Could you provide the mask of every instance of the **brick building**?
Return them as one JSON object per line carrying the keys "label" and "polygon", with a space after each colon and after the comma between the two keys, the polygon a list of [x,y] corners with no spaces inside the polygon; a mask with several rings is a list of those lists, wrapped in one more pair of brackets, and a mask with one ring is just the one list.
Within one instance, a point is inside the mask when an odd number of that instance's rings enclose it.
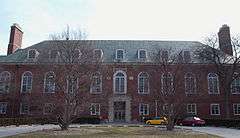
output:
{"label": "brick building", "polygon": [[[164,90],[164,79],[169,78],[173,81],[174,77],[169,71],[169,76],[161,72],[160,66],[154,63],[154,54],[160,54],[162,59],[169,58],[172,53],[181,53],[183,63],[179,75],[178,86],[175,90],[182,99],[184,104],[183,115],[196,115],[203,118],[224,119],[226,116],[225,103],[225,96],[219,83],[219,79],[213,64],[204,62],[200,60],[194,55],[194,51],[204,46],[202,43],[193,41],[179,41],[119,40],[77,40],[84,42],[91,42],[93,55],[98,56],[106,68],[96,75],[96,83],[90,87],[88,94],[91,98],[82,106],[80,114],[83,116],[100,116],[106,118],[110,121],[124,121],[128,122],[133,121],[140,120],[142,116],[158,116],[164,114],[164,103],[157,97],[158,93]],[[19,25],[13,24],[11,28],[10,38],[8,47],[7,56],[0,56],[0,117],[46,116],[49,116],[49,106],[53,104],[54,98],[58,98],[58,92],[55,88],[55,83],[51,83],[51,77],[56,77],[50,65],[56,65],[59,63],[56,59],[59,54],[55,47],[63,41],[54,40],[44,41],[23,49],[21,47],[23,32]],[[238,88],[231,91],[229,108],[231,119],[240,119],[240,113],[240,80],[236,79],[232,85],[232,88]],[[223,25],[220,29],[218,34],[219,36],[220,50],[229,56],[234,55],[231,44],[229,26]],[[43,101],[36,104],[33,103],[41,96],[45,97]],[[49,66],[45,71],[41,70],[44,65]],[[64,40],[70,45],[73,40]],[[25,102],[27,99],[32,99],[31,102]]]}

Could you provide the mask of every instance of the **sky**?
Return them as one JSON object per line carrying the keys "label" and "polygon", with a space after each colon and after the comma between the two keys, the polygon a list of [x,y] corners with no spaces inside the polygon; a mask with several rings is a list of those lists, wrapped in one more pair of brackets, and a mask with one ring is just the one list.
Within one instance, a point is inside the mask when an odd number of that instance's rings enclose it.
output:
{"label": "sky", "polygon": [[7,47],[9,40],[9,36],[10,26],[14,23],[18,23],[21,27],[24,33],[22,48],[25,48],[37,43],[48,39],[50,34],[60,32],[65,29],[67,25],[74,29],[81,29],[88,33],[87,39],[122,40],[169,40],[192,41],[202,41],[203,38],[218,32],[219,28],[224,24],[230,25],[231,33],[233,35],[240,34],[240,15],[239,17],[240,9],[239,10],[240,0],[1,0],[0,9],[0,55],[5,55],[7,52]]}

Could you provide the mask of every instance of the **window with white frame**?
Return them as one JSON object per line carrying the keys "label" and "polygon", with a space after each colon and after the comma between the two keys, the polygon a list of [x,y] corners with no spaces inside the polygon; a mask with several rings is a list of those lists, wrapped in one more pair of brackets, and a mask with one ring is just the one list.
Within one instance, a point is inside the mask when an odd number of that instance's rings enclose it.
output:
{"label": "window with white frame", "polygon": [[60,52],[56,50],[51,50],[50,53],[50,59],[58,59],[60,55]]}
{"label": "window with white frame", "polygon": [[114,85],[114,92],[118,94],[122,94],[126,93],[127,87],[127,79],[126,79],[127,77],[125,72],[121,71],[117,71],[114,75],[113,79],[114,83],[113,81]]}
{"label": "window with white frame", "polygon": [[173,83],[173,77],[171,73],[163,73],[161,77],[162,91],[162,93],[168,94],[172,94],[174,92]]}
{"label": "window with white frame", "polygon": [[118,60],[124,60],[125,57],[123,56],[125,56],[124,51],[123,49],[117,49],[116,52],[116,57],[114,57]]}
{"label": "window with white frame", "polygon": [[162,109],[164,115],[174,114],[173,113],[174,109],[174,105],[173,104],[169,104],[167,103],[162,106],[163,111]]}
{"label": "window with white frame", "polygon": [[187,104],[187,113],[191,115],[197,115],[197,107],[195,103],[191,104]]}
{"label": "window with white frame", "polygon": [[90,114],[93,115],[100,115],[100,104],[96,103],[91,103],[90,110]]}
{"label": "window with white frame", "polygon": [[25,103],[20,103],[20,114],[29,114],[29,104]]}
{"label": "window with white frame", "polygon": [[45,103],[44,106],[43,113],[45,114],[49,114],[53,113],[54,109],[54,104],[52,103]]}
{"label": "window with white frame", "polygon": [[145,104],[141,103],[139,105],[139,115],[149,115],[149,104]]}
{"label": "window with white frame", "polygon": [[8,93],[9,91],[11,78],[11,74],[7,71],[4,71],[0,73],[0,93]]}
{"label": "window with white frame", "polygon": [[168,62],[169,54],[167,50],[163,50],[161,53],[162,62]]}
{"label": "window with white frame", "polygon": [[29,71],[27,71],[23,73],[22,76],[21,87],[21,91],[22,93],[26,93],[31,92],[32,88],[32,78],[33,80],[32,73]]}
{"label": "window with white frame", "polygon": [[211,104],[210,107],[210,111],[211,115],[220,115],[220,105],[218,104]]}
{"label": "window with white frame", "polygon": [[240,78],[237,78],[233,80],[231,84],[231,90],[232,94],[240,94]]}
{"label": "window with white frame", "polygon": [[54,93],[55,91],[55,76],[54,72],[50,71],[51,72],[47,72],[45,75],[44,84],[44,92],[49,93]]}
{"label": "window with white frame", "polygon": [[67,79],[67,93],[75,93],[77,91],[78,87],[78,78],[77,78],[74,76],[68,76]]}
{"label": "window with white frame", "polygon": [[142,59],[143,60],[147,59],[147,54],[146,50],[142,49],[141,49],[139,50],[138,51],[138,59]]}
{"label": "window with white frame", "polygon": [[92,80],[90,92],[95,93],[101,93],[102,91],[102,77],[100,73],[98,72],[94,73],[92,76]]}
{"label": "window with white frame", "polygon": [[79,49],[75,49],[73,55],[73,59],[79,59],[80,58],[82,54],[80,50]]}
{"label": "window with white frame", "polygon": [[234,115],[240,115],[240,103],[237,103],[233,104],[233,111]]}
{"label": "window with white frame", "polygon": [[190,51],[184,51],[183,54],[183,56],[185,63],[190,63],[191,62],[191,58]]}
{"label": "window with white frame", "polygon": [[93,54],[94,60],[98,60],[102,59],[102,57],[103,53],[101,49],[94,49],[93,53],[94,52]]}
{"label": "window with white frame", "polygon": [[28,51],[28,59],[35,59],[37,56],[37,51],[35,49],[31,49],[29,50]]}
{"label": "window with white frame", "polygon": [[0,102],[0,114],[6,114],[7,110],[7,102]]}
{"label": "window with white frame", "polygon": [[186,73],[184,77],[185,79],[185,93],[188,94],[196,94],[196,79],[194,75],[195,74],[190,73]]}
{"label": "window with white frame", "polygon": [[219,94],[219,86],[218,75],[215,73],[209,73],[208,76],[208,90],[209,94]]}
{"label": "window with white frame", "polygon": [[143,94],[149,93],[149,75],[147,73],[143,72],[141,72],[140,74],[139,72],[138,79],[138,93]]}

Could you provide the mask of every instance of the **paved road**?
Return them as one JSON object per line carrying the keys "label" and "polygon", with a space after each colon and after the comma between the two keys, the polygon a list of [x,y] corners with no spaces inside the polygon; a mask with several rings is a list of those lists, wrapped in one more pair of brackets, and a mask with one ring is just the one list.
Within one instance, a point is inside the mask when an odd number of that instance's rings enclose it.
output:
{"label": "paved road", "polygon": [[16,127],[16,126],[0,127],[0,137],[2,137],[11,136],[19,134],[32,132],[41,130],[46,129],[60,128],[56,125],[34,125],[30,126],[24,125],[22,126]]}
{"label": "paved road", "polygon": [[182,128],[192,129],[193,131],[197,131],[210,134],[216,135],[226,138],[240,138],[240,130],[238,129],[225,128],[219,127],[184,127]]}

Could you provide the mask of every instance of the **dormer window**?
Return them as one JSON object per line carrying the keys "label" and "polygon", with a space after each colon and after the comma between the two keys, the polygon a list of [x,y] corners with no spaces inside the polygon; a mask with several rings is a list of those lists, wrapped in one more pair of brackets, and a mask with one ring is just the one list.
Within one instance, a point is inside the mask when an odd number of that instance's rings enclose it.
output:
{"label": "dormer window", "polygon": [[146,50],[140,49],[142,50],[138,50],[138,59],[146,59],[147,58],[147,54]]}
{"label": "dormer window", "polygon": [[118,60],[123,60],[124,58],[124,50],[122,49],[117,49],[116,52],[116,57],[114,57]]}
{"label": "dormer window", "polygon": [[59,55],[60,57],[60,53],[56,50],[52,50],[50,53],[50,59],[54,59],[58,58]]}
{"label": "dormer window", "polygon": [[32,49],[28,51],[28,59],[35,59],[37,56],[37,51],[34,49]]}
{"label": "dormer window", "polygon": [[163,52],[162,50],[162,54],[161,57],[163,62],[167,62],[169,57],[169,55],[168,51],[164,50]]}
{"label": "dormer window", "polygon": [[187,63],[191,62],[191,60],[190,51],[184,51],[183,54],[184,61]]}
{"label": "dormer window", "polygon": [[94,56],[93,54],[94,59],[96,59],[97,60],[102,58],[103,54],[102,50],[100,49],[94,49],[94,54],[93,52]]}
{"label": "dormer window", "polygon": [[79,59],[80,58],[82,54],[80,50],[79,49],[75,49],[77,50],[74,50],[73,57],[73,59]]}

